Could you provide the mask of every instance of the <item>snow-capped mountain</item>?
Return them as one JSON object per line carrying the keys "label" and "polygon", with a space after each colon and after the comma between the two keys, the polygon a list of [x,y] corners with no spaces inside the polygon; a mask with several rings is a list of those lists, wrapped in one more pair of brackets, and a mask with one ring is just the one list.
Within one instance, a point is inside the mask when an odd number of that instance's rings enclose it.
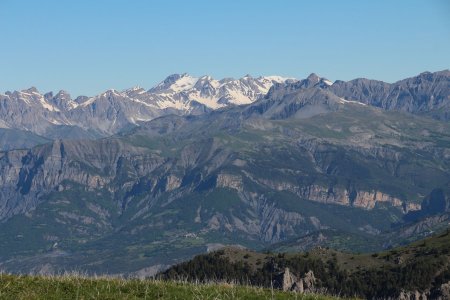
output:
{"label": "snow-capped mountain", "polygon": [[240,79],[229,78],[217,80],[209,76],[195,77],[185,74],[175,74],[169,76],[163,81],[148,91],[140,87],[136,87],[122,91],[109,90],[99,95],[92,97],[81,96],[74,99],[65,91],[60,91],[55,95],[51,92],[42,95],[35,87],[22,91],[6,92],[4,95],[0,94],[0,128],[7,128],[25,130],[50,138],[72,138],[105,136],[117,133],[126,128],[168,114],[198,114],[230,105],[238,105],[251,103],[266,94],[274,84],[283,84],[294,80],[277,76],[271,76],[254,78],[248,75]]}
{"label": "snow-capped mountain", "polygon": [[175,74],[168,77],[162,82],[148,92],[155,97],[157,105],[162,108],[170,107],[189,110],[192,100],[200,103],[211,109],[215,109],[229,105],[239,105],[251,103],[267,93],[274,83],[283,83],[293,80],[277,76],[272,76],[253,78],[249,74],[239,79],[226,78],[221,80],[216,80],[209,76],[203,76],[198,79],[187,74]]}
{"label": "snow-capped mountain", "polygon": [[[254,78],[248,75],[238,79],[228,78],[217,80],[209,76],[195,77],[185,74],[173,74],[149,90],[137,87],[119,91],[111,89],[93,97],[80,96],[74,99],[65,91],[42,94],[35,88],[20,91],[8,92],[0,95],[0,150],[15,148],[30,144],[23,140],[43,141],[60,138],[69,139],[105,137],[114,134],[164,115],[173,114],[181,115],[190,114],[202,114],[225,106],[248,104],[260,99],[281,100],[288,94],[304,89],[319,88],[335,95],[344,103],[355,101],[382,109],[406,112],[442,120],[450,120],[450,109],[449,92],[450,72],[446,70],[434,73],[426,72],[391,84],[380,81],[360,78],[349,81],[338,80],[333,83],[314,74],[302,80],[289,79],[277,76],[271,76]],[[13,137],[17,137],[17,143],[12,143]],[[7,142],[2,137],[8,137]]]}
{"label": "snow-capped mountain", "polygon": [[70,122],[68,121],[61,108],[54,104],[61,101],[65,101],[66,105],[70,105],[68,100],[66,100],[62,100],[55,96],[51,100],[49,95],[46,97],[38,92],[36,88],[33,87],[29,89],[21,91],[8,92],[4,95],[0,95],[0,120],[1,118],[0,126],[4,128],[12,128],[25,130],[40,133],[47,128],[53,125],[70,125]]}

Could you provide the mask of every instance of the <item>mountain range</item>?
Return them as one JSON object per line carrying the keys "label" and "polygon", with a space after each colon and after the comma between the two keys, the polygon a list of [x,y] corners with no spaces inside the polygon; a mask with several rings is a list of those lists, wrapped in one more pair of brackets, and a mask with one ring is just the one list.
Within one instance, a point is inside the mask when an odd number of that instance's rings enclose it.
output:
{"label": "mountain range", "polygon": [[[226,245],[238,245],[257,250],[273,247],[277,249],[301,249],[305,245],[334,245],[340,249],[356,251],[377,251],[406,243],[448,226],[450,218],[450,125],[448,121],[450,100],[450,71],[426,73],[391,84],[365,79],[331,82],[314,74],[303,80],[269,77],[215,80],[209,77],[195,79],[187,75],[173,75],[148,91],[136,88],[120,92],[111,90],[92,98],[79,97],[73,101],[64,93],[40,95],[35,89],[7,94],[0,99],[1,119],[5,132],[20,131],[30,143],[0,153],[0,269],[16,272],[52,272],[75,269],[96,273],[150,275],[196,254]],[[0,136],[13,143],[10,133]],[[3,147],[14,148],[12,144],[2,142]],[[59,139],[60,135],[73,139]]]}
{"label": "mountain range", "polygon": [[[249,75],[239,79],[226,78],[221,80],[216,80],[209,76],[193,77],[187,74],[176,74],[168,76],[165,80],[149,90],[137,87],[122,91],[110,90],[93,97],[79,96],[74,99],[65,91],[42,94],[34,87],[23,91],[6,92],[4,95],[0,94],[0,149],[5,150],[40,144],[44,141],[61,138],[68,139],[93,139],[113,135],[161,116],[172,114],[181,115],[206,113],[212,110],[234,105],[250,104],[265,96],[275,98],[280,94],[304,88],[317,87],[328,90],[346,100],[355,101],[389,110],[400,111],[423,115],[442,120],[448,120],[450,108],[448,98],[449,70],[433,73],[426,72],[417,76],[390,84],[375,80],[357,79],[346,82],[337,80],[333,83],[312,73],[306,80],[299,80],[277,76],[270,76],[254,78]],[[14,133],[18,133],[16,140],[6,139]]]}
{"label": "mountain range", "polygon": [[80,96],[73,100],[66,91],[61,91],[56,94],[51,93],[41,94],[35,87],[21,91],[8,92],[4,95],[0,95],[0,128],[21,130],[49,139],[63,138],[68,139],[95,138],[108,136],[161,116],[171,114],[183,115],[188,114],[198,114],[229,105],[238,105],[251,103],[267,93],[271,86],[275,83],[285,83],[290,80],[277,76],[273,76],[254,78],[248,75],[238,80],[232,79],[215,80],[209,76],[196,78],[186,74],[175,74],[168,77],[162,82],[148,91],[138,87],[133,88],[122,91],[108,90],[101,94],[93,97]]}

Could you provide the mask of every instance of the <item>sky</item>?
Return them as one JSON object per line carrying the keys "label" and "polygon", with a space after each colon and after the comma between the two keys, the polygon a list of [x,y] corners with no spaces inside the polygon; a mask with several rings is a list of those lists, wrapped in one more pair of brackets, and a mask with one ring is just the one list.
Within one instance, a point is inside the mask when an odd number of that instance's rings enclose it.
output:
{"label": "sky", "polygon": [[110,0],[0,0],[0,92],[25,89],[35,85],[41,92],[65,90],[74,96],[83,95],[91,96],[112,88],[120,90],[138,85],[148,89],[172,73],[188,73],[195,76],[210,75],[215,78],[270,75],[304,78],[313,72],[331,80],[347,80],[362,77],[392,82],[427,71],[437,71],[450,68],[450,1],[446,0],[366,0],[321,1],[279,0],[268,1],[260,0],[182,0],[178,1]]}

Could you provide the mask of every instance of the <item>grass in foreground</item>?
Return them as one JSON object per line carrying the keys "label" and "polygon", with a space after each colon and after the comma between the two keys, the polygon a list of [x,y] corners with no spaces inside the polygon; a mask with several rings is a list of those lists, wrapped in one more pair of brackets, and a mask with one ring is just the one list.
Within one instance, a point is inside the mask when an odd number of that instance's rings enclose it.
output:
{"label": "grass in foreground", "polygon": [[21,276],[0,274],[0,299],[334,299],[327,296],[309,294],[305,295],[261,288],[228,284],[195,284],[180,282],[149,280],[106,278],[92,278],[72,275],[66,276]]}

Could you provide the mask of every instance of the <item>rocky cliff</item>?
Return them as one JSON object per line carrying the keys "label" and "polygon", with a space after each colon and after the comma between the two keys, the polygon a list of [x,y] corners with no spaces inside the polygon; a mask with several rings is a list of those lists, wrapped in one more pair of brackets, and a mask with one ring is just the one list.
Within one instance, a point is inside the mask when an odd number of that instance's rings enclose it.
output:
{"label": "rocky cliff", "polygon": [[[384,110],[342,99],[331,92],[314,77],[300,88],[249,104],[193,116],[167,116],[158,118],[117,136],[95,140],[59,140],[27,150],[14,150],[0,153],[0,250],[1,267],[27,271],[45,264],[71,266],[82,265],[93,271],[113,272],[127,261],[144,261],[147,267],[172,264],[174,259],[205,251],[208,244],[224,243],[241,244],[251,247],[263,247],[322,230],[341,230],[353,235],[377,237],[388,245],[394,235],[381,235],[401,225],[419,224],[420,220],[406,218],[414,210],[428,208],[427,218],[440,218],[425,228],[434,228],[447,209],[448,179],[450,175],[450,162],[444,159],[448,153],[450,126],[444,122]],[[406,226],[400,237],[407,239],[424,230]],[[106,258],[101,263],[90,252]],[[109,101],[109,95],[103,95],[98,101]],[[130,265],[129,271],[137,271],[137,265]],[[162,261],[158,261],[162,253],[168,256]]]}

